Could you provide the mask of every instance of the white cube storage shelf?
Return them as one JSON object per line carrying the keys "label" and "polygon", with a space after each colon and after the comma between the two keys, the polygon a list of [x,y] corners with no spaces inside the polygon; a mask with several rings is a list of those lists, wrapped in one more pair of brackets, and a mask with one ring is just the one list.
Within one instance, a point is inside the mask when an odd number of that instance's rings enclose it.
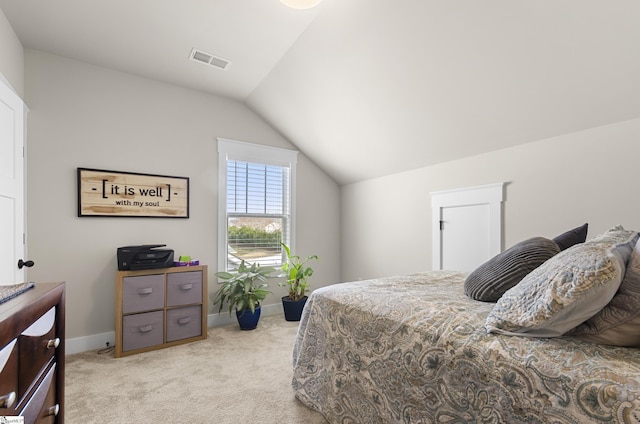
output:
{"label": "white cube storage shelf", "polygon": [[204,339],[207,335],[207,265],[131,271],[118,271],[116,281],[116,335],[115,358]]}

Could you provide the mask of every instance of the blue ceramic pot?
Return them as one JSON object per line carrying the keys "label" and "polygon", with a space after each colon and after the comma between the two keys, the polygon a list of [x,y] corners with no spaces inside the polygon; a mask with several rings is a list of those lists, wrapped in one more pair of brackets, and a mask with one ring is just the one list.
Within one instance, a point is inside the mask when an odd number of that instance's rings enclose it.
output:
{"label": "blue ceramic pot", "polygon": [[236,311],[236,316],[241,330],[252,330],[256,328],[260,317],[261,311],[261,307],[257,306],[253,314],[250,309],[246,309],[243,311]]}

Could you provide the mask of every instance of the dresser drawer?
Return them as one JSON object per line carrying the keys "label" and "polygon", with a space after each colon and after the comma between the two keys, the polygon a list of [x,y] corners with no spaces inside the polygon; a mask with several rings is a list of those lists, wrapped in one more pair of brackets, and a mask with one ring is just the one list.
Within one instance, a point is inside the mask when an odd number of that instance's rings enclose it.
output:
{"label": "dresser drawer", "polygon": [[[0,304],[0,404],[5,406],[9,397],[14,401],[11,407],[0,408],[0,422],[6,421],[1,417],[21,415],[25,424],[40,423],[64,423],[65,362],[65,283],[36,283],[32,289],[21,294],[17,297]],[[14,392],[11,397],[6,395]]]}
{"label": "dresser drawer", "polygon": [[195,305],[193,306],[189,306],[167,310],[167,342],[194,337],[201,336],[202,334],[202,309],[201,305]]}
{"label": "dresser drawer", "polygon": [[18,393],[20,398],[28,391],[29,387],[41,372],[54,355],[60,341],[55,334],[55,307],[49,310],[22,333],[18,338],[19,364],[18,362],[19,378]]}
{"label": "dresser drawer", "polygon": [[0,351],[0,416],[11,415],[15,415],[15,407],[18,402],[18,358],[17,339],[14,339]]}
{"label": "dresser drawer", "polygon": [[167,274],[167,306],[175,306],[202,303],[202,271],[194,271],[192,272],[171,273]]}
{"label": "dresser drawer", "polygon": [[164,311],[154,311],[145,313],[123,316],[122,350],[126,351],[164,344]]}
{"label": "dresser drawer", "polygon": [[126,277],[123,279],[122,300],[122,309],[123,313],[131,313],[147,311],[155,309],[163,309],[165,300],[164,293],[164,274],[154,274],[150,275]]}
{"label": "dresser drawer", "polygon": [[54,423],[60,409],[60,405],[56,404],[55,381],[55,373],[56,365],[53,364],[38,387],[36,391],[19,414],[25,417],[24,422],[37,424]]}

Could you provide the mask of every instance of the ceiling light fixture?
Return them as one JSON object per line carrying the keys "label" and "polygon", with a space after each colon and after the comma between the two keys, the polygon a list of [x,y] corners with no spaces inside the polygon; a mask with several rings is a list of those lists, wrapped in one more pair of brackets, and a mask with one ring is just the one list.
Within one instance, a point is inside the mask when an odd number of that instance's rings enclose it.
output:
{"label": "ceiling light fixture", "polygon": [[322,0],[279,0],[288,7],[301,10],[310,9],[318,5]]}

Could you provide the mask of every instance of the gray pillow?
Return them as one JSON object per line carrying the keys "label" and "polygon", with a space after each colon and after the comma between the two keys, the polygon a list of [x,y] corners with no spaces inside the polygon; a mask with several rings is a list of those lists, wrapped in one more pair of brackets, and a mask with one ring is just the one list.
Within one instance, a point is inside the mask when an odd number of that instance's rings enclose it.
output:
{"label": "gray pillow", "polygon": [[638,233],[634,231],[627,231],[618,226],[599,236],[582,244],[577,244],[561,252],[530,273],[517,285],[505,293],[498,301],[486,319],[485,326],[488,332],[495,333],[536,337],[556,337],[561,335],[592,317],[608,304],[620,286],[625,270],[625,266],[638,239]]}
{"label": "gray pillow", "polygon": [[564,233],[559,235],[552,239],[558,246],[561,250],[565,250],[573,245],[585,242],[586,240],[588,229],[588,222],[583,225],[575,228]]}
{"label": "gray pillow", "polygon": [[466,295],[475,300],[490,302],[495,302],[509,289],[514,286],[528,274],[560,251],[557,243],[542,237],[535,237],[520,242],[492,258],[470,273],[464,283],[464,290]]}
{"label": "gray pillow", "polygon": [[637,241],[626,268],[626,271],[619,289],[607,306],[587,321],[566,333],[567,336],[574,336],[579,339],[595,343],[622,346],[640,346],[640,241]]}

